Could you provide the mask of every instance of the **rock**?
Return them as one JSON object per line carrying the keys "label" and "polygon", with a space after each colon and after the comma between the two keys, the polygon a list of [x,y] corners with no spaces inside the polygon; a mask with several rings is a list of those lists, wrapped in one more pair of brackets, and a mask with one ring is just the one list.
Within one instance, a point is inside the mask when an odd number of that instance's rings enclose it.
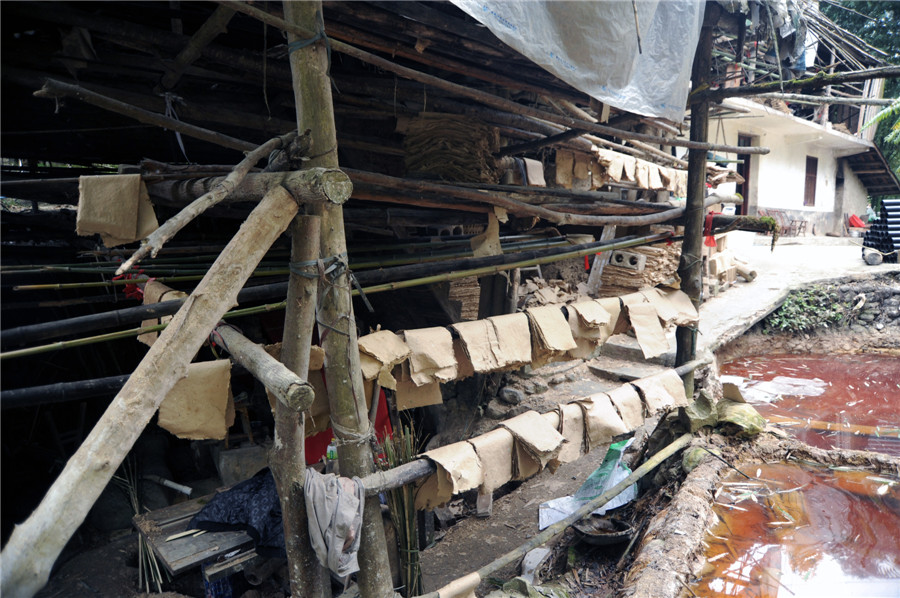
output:
{"label": "rock", "polygon": [[883,330],[884,326],[885,325],[881,322],[877,322],[876,324],[875,322],[875,328],[880,331]]}
{"label": "rock", "polygon": [[857,324],[853,324],[850,326],[850,330],[855,333],[862,334],[867,332],[866,328],[864,326]]}
{"label": "rock", "polygon": [[874,321],[876,317],[876,314],[869,312],[862,312],[864,313],[859,314],[858,319],[862,321],[869,322]]}
{"label": "rock", "polygon": [[484,412],[485,416],[494,419],[506,419],[510,410],[509,406],[501,402],[497,399],[492,399],[486,407]]}
{"label": "rock", "polygon": [[698,396],[698,398],[680,412],[683,416],[682,421],[686,419],[685,426],[693,433],[705,426],[715,426],[718,420],[717,410],[715,404],[710,396],[705,390],[701,390]]}
{"label": "rock", "polygon": [[577,373],[573,371],[574,372],[570,372],[565,375],[565,379],[568,381],[573,381],[577,380],[579,377]]}
{"label": "rock", "polygon": [[563,375],[556,375],[549,379],[548,383],[553,386],[561,384],[565,382],[567,378]]}
{"label": "rock", "polygon": [[766,425],[766,420],[759,414],[757,410],[750,405],[745,403],[740,403],[728,400],[721,400],[717,405],[717,411],[719,423],[731,424],[739,429],[735,434],[739,437],[752,437],[762,432]]}
{"label": "rock", "polygon": [[536,379],[533,383],[534,394],[540,394],[549,390],[549,386],[541,381]]}
{"label": "rock", "polygon": [[523,391],[508,386],[500,389],[498,397],[501,401],[510,405],[519,405],[525,398]]}

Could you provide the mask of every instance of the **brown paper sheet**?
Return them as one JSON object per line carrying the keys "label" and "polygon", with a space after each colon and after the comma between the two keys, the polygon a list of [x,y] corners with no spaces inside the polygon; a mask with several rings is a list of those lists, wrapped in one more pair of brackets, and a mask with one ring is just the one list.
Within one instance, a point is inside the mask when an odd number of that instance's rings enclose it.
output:
{"label": "brown paper sheet", "polygon": [[463,577],[457,579],[444,586],[438,590],[439,598],[475,598],[475,591],[480,584],[482,580],[480,576],[476,571]]}
{"label": "brown paper sheet", "polygon": [[496,371],[499,367],[492,345],[497,343],[496,337],[493,325],[488,320],[474,320],[456,323],[450,326],[458,333],[461,340],[466,354],[469,358],[475,372],[480,373]]}
{"label": "brown paper sheet", "polygon": [[499,220],[495,214],[492,212],[488,214],[488,221],[486,230],[481,234],[474,237],[470,240],[470,245],[473,253],[473,257],[484,257],[488,256],[501,255],[502,251],[499,236]]}
{"label": "brown paper sheet", "polygon": [[634,182],[636,181],[636,159],[632,156],[622,156],[623,164],[623,169],[622,178],[627,181]]}
{"label": "brown paper sheet", "polygon": [[563,446],[558,458],[561,463],[568,463],[577,460],[584,452],[584,413],[582,409],[579,405],[572,403],[558,406],[560,424],[558,429],[566,441]]}
{"label": "brown paper sheet", "polygon": [[537,160],[528,158],[524,158],[527,185],[529,186],[546,187],[543,164]]}
{"label": "brown paper sheet", "polygon": [[[395,365],[405,360],[410,355],[410,350],[402,338],[391,331],[381,330],[358,338],[358,344],[361,355],[360,360],[364,378],[369,379],[378,378],[380,385],[393,390],[397,386],[390,372]],[[362,353],[378,361],[381,365],[375,373],[375,366],[370,359],[362,359]]]}
{"label": "brown paper sheet", "polygon": [[595,300],[606,312],[610,314],[610,322],[607,326],[601,342],[605,342],[609,336],[627,331],[628,327],[628,321],[623,312],[621,303],[619,297],[608,297]]}
{"label": "brown paper sheet", "polygon": [[637,160],[636,163],[635,176],[638,187],[645,189],[650,189],[650,181],[649,164],[642,160]]}
{"label": "brown paper sheet", "polygon": [[675,370],[669,369],[649,377],[636,380],[632,383],[639,391],[649,413],[654,414],[672,407],[683,407],[688,405],[683,381]]}
{"label": "brown paper sheet", "polygon": [[144,239],[159,227],[159,226],[147,188],[145,184],[141,181],[136,220],[136,232],[133,238],[119,238],[101,232],[100,237],[105,247],[113,247],[130,243],[140,239]]}
{"label": "brown paper sheet", "polygon": [[588,450],[591,451],[599,446],[607,444],[616,436],[625,434],[629,431],[614,408],[608,396],[604,393],[597,393],[586,398],[575,401],[583,410],[586,442]]}
{"label": "brown paper sheet", "polygon": [[595,329],[585,327],[582,321],[574,310],[571,305],[567,307],[569,325],[577,347],[567,352],[567,356],[576,359],[586,359],[590,357],[599,344],[595,338],[599,331]]}
{"label": "brown paper sheet", "polygon": [[433,461],[437,467],[437,471],[424,482],[416,491],[416,509],[429,510],[446,503],[456,494],[479,487],[483,481],[483,473],[480,460],[473,447],[470,443],[463,441],[426,452],[422,455]]}
{"label": "brown paper sheet", "polygon": [[487,319],[493,327],[496,345],[490,345],[499,368],[512,368],[531,363],[532,357],[531,337],[528,317],[522,312],[517,313],[491,317]]}
{"label": "brown paper sheet", "polygon": [[660,190],[664,188],[664,184],[660,175],[660,168],[656,165],[652,163],[648,163],[649,173],[649,188],[653,190]]}
{"label": "brown paper sheet", "polygon": [[137,218],[140,193],[141,178],[139,174],[85,176],[79,177],[79,199],[76,218],[76,233],[81,236],[87,236],[98,233],[104,234],[117,239],[135,239],[137,228]]}
{"label": "brown paper sheet", "polygon": [[[148,305],[179,298],[185,298],[189,295],[181,291],[173,289],[158,281],[152,280],[144,284],[143,295],[143,304]],[[136,340],[150,347],[155,342],[159,335],[159,332],[148,332],[138,336]],[[174,316],[170,315],[142,321],[141,327],[148,327],[170,322]]]}
{"label": "brown paper sheet", "polygon": [[699,322],[699,315],[690,298],[687,294],[679,290],[675,290],[670,292],[660,291],[664,295],[676,313],[671,323],[677,326],[690,326]]}
{"label": "brown paper sheet", "polygon": [[159,408],[158,425],[181,438],[190,439],[224,439],[227,433],[228,404],[230,391],[231,360],[225,359],[207,362],[193,363],[188,366],[187,376],[178,381],[169,392]]}
{"label": "brown paper sheet", "polygon": [[523,479],[522,474],[534,468],[525,466],[527,456],[538,463],[538,470],[548,466],[554,471],[559,463],[557,458],[562,448],[564,438],[555,428],[535,411],[529,411],[500,423],[512,433],[516,441],[516,454],[519,465],[519,479]]}
{"label": "brown paper sheet", "polygon": [[539,352],[548,352],[552,354],[562,354],[577,347],[569,325],[559,306],[555,305],[548,305],[532,308],[526,310],[532,330],[532,342]]}
{"label": "brown paper sheet", "polygon": [[629,432],[634,430],[643,424],[643,406],[639,395],[634,387],[629,384],[625,384],[607,393],[608,396],[618,412],[622,420]]}
{"label": "brown paper sheet", "polygon": [[396,388],[395,392],[397,405],[397,410],[403,410],[442,403],[441,385],[437,382],[421,385],[416,385],[411,378],[409,372],[409,366],[407,362],[403,362],[398,369],[402,369],[402,374],[396,381]]}
{"label": "brown paper sheet", "polygon": [[514,443],[513,435],[504,428],[500,427],[492,431],[473,438],[468,441],[473,447],[481,462],[483,471],[483,480],[480,490],[482,494],[492,492],[513,479]]}
{"label": "brown paper sheet", "polygon": [[412,381],[418,386],[439,382],[454,380],[457,376],[457,364],[454,354],[452,337],[450,331],[442,326],[422,329],[404,331],[404,338],[410,350],[409,362]]}
{"label": "brown paper sheet", "polygon": [[472,362],[466,352],[462,338],[453,338],[453,344],[454,356],[457,362],[457,380],[461,380],[472,376],[475,372]]}
{"label": "brown paper sheet", "polygon": [[649,303],[634,303],[627,306],[629,319],[645,358],[650,359],[666,353],[669,348],[668,341],[663,330],[655,307]]}
{"label": "brown paper sheet", "polygon": [[310,357],[308,369],[314,371],[323,369],[325,360],[325,351],[319,346],[313,344],[310,348]]}

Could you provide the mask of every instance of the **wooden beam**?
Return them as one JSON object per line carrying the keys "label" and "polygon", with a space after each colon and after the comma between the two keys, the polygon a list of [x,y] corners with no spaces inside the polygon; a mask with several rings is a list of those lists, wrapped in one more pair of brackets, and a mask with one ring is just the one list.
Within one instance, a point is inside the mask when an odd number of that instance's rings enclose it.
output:
{"label": "wooden beam", "polygon": [[51,79],[46,79],[43,88],[33,93],[37,97],[53,99],[63,97],[72,97],[106,110],[132,118],[139,121],[182,133],[186,135],[224,147],[240,151],[250,151],[256,148],[256,144],[238,139],[139,108],[91,91],[83,87]]}
{"label": "wooden beam", "polygon": [[175,88],[187,68],[201,56],[203,48],[209,45],[220,33],[224,33],[230,20],[236,12],[228,7],[217,6],[215,11],[192,37],[188,43],[175,59],[174,63],[168,67],[168,72],[160,79],[160,85],[163,91]]}

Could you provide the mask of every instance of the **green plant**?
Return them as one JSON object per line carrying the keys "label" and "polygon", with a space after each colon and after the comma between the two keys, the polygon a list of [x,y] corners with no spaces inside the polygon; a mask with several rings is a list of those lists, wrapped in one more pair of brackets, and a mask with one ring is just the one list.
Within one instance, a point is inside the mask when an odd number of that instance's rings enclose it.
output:
{"label": "green plant", "polygon": [[764,322],[764,332],[768,334],[779,332],[802,333],[839,325],[844,322],[849,309],[849,304],[840,301],[838,295],[834,291],[822,286],[816,285],[807,289],[792,291],[779,308],[772,313]]}

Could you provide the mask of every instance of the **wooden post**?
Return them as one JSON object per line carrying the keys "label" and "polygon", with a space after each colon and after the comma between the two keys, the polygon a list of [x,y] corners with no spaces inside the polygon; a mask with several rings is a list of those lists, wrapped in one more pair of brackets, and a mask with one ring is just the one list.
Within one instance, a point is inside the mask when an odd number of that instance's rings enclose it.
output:
{"label": "wooden post", "polygon": [[286,228],[297,212],[299,206],[285,189],[277,188],[268,194],[254,210],[148,352],[92,431],[68,463],[38,507],[24,523],[16,527],[2,553],[2,572],[0,592],[7,597],[33,596],[46,582],[54,562],[85,517],[170,389],[186,374],[187,366],[222,316],[235,302],[238,293],[271,245]]}
{"label": "wooden post", "polygon": [[[704,149],[689,149],[689,155],[687,200],[684,221],[685,231],[678,271],[681,282],[681,288],[690,298],[695,307],[699,310],[702,285],[701,272],[707,153]],[[716,22],[720,12],[716,3],[706,4],[706,11],[694,60],[692,75],[692,86],[695,91],[704,88],[708,83],[712,53],[713,26]],[[680,325],[676,331],[676,367],[694,359],[696,355],[697,329]],[[709,102],[702,102],[691,106],[691,139],[706,141],[708,134]],[[685,389],[688,397],[693,395],[693,372],[684,376]]]}
{"label": "wooden post", "polygon": [[[332,425],[338,445],[338,458],[342,475],[362,477],[374,471],[374,463],[370,443],[372,437],[361,374],[355,322],[352,309],[351,289],[346,268],[339,267],[347,261],[342,207],[322,204],[314,207],[315,213],[321,216],[321,258],[338,266],[328,281],[321,283],[318,316],[321,345],[325,352],[325,371]],[[299,131],[311,130],[310,166],[338,167],[337,145],[330,80],[328,75],[329,61],[325,44],[320,40],[292,51],[290,55]],[[360,593],[367,598],[387,598],[393,596],[391,575],[389,567],[380,506],[377,500],[366,500],[359,558],[361,569],[358,575]],[[322,3],[318,0],[311,2],[283,2],[286,21],[310,31],[320,31]],[[288,43],[307,41],[289,32]]]}
{"label": "wooden post", "polygon": [[[303,414],[280,402],[275,405],[275,444],[269,458],[276,482],[283,515],[283,522],[292,596],[312,598],[330,597],[328,578],[310,544],[304,493],[305,467],[305,424]],[[306,277],[292,271],[289,282],[281,358],[285,366],[299,375],[305,375],[309,368],[312,334],[315,323],[318,277]],[[317,216],[301,215],[296,217],[291,229],[292,243],[291,259],[295,262],[314,262],[319,256],[321,218]]]}
{"label": "wooden post", "polygon": [[177,84],[186,70],[201,56],[203,48],[207,46],[211,41],[221,33],[225,32],[227,25],[235,13],[231,8],[219,6],[205,23],[196,32],[183,50],[179,53],[169,71],[161,78],[160,85],[162,91],[173,89]]}

